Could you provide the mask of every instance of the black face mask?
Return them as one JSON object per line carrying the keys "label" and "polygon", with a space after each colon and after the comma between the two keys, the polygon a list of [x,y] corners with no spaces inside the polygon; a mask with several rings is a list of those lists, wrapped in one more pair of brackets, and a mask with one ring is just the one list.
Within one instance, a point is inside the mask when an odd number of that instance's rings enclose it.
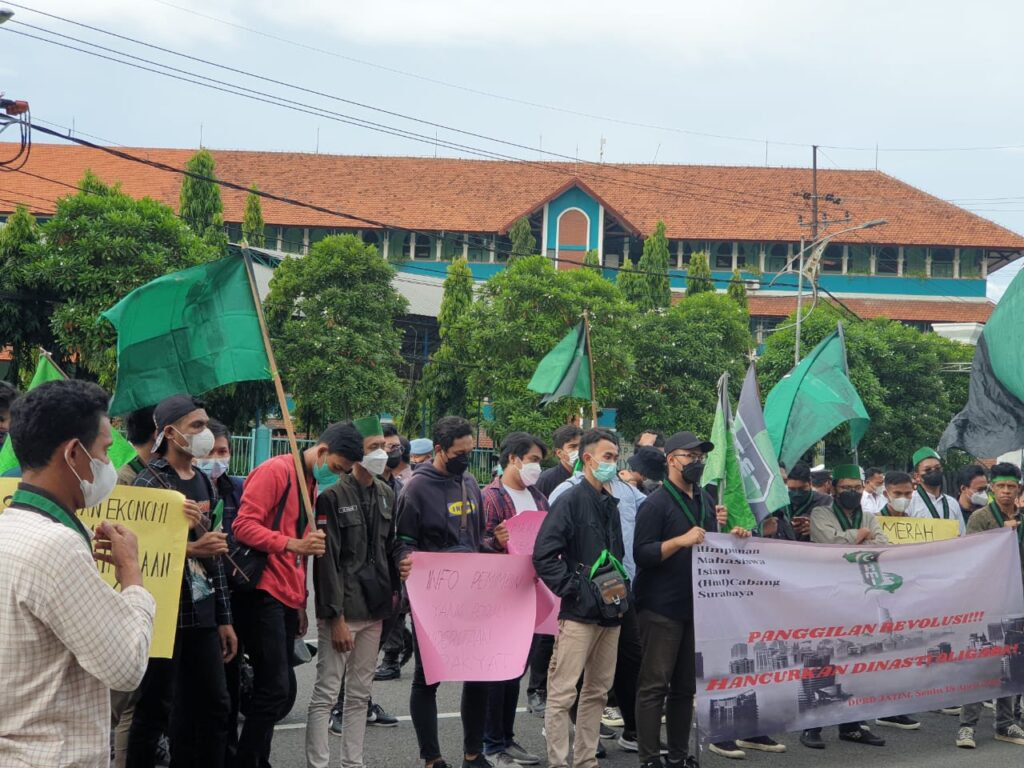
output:
{"label": "black face mask", "polygon": [[811,490],[793,490],[789,492],[790,503],[793,510],[801,509],[810,501],[812,494]]}
{"label": "black face mask", "polygon": [[402,463],[402,454],[401,447],[388,453],[388,457],[386,465],[389,469],[394,469]]}
{"label": "black face mask", "polygon": [[692,484],[699,483],[703,472],[704,466],[704,462],[693,462],[684,466],[682,470],[682,476],[685,481]]}
{"label": "black face mask", "polygon": [[941,469],[934,469],[922,475],[922,480],[923,484],[929,487],[941,487],[944,475]]}
{"label": "black face mask", "polygon": [[448,473],[455,476],[462,476],[469,467],[470,459],[469,454],[462,454],[462,455],[451,457],[446,460],[445,468]]}
{"label": "black face mask", "polygon": [[838,496],[838,504],[845,510],[854,510],[860,507],[863,495],[863,491],[851,491],[841,491]]}

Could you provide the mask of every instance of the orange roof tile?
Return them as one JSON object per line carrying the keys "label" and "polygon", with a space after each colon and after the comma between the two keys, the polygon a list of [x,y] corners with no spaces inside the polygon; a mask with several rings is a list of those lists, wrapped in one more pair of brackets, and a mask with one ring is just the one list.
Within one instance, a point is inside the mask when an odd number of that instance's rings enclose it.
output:
{"label": "orange roof tile", "polygon": [[[808,232],[797,224],[799,214],[809,219],[809,204],[798,195],[811,187],[809,169],[675,165],[622,165],[353,156],[213,150],[220,178],[347,213],[351,213],[398,228],[460,232],[501,232],[512,217],[531,210],[576,178],[605,202],[606,206],[644,233],[652,232],[658,220],[664,220],[670,239],[796,241]],[[838,219],[848,210],[856,223],[884,217],[887,226],[838,237],[837,242],[976,247],[1013,251],[1024,249],[1022,236],[878,171],[818,170],[818,190],[841,197],[838,207],[824,202],[822,208]],[[74,186],[88,167],[106,182],[120,182],[127,194],[152,197],[177,207],[181,177],[83,147],[36,143],[24,171]],[[12,210],[11,201],[23,202],[37,213],[53,212],[52,200],[69,192],[68,188],[24,173],[5,173],[0,179],[0,213]],[[265,199],[262,208],[266,223],[318,227],[367,227],[355,221]],[[124,150],[182,168],[194,150],[148,148]],[[245,193],[223,189],[226,221],[242,221]],[[0,144],[0,157],[15,150],[12,144]]]}
{"label": "orange roof tile", "polygon": [[[900,321],[933,322],[965,322],[986,323],[996,306],[992,302],[948,299],[943,301],[878,299],[842,298],[842,302],[861,318],[868,319],[883,317]],[[783,296],[748,296],[748,307],[750,316],[773,317],[786,317],[796,312],[796,298]],[[805,296],[805,307],[808,300]]]}

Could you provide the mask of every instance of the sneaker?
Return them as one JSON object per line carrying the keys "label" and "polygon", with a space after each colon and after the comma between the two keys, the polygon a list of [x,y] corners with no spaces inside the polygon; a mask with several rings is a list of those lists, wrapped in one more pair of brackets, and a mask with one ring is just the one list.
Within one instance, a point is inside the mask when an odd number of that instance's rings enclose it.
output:
{"label": "sneaker", "polygon": [[505,751],[517,765],[536,765],[540,763],[540,757],[527,751],[517,742],[513,740],[506,747]]}
{"label": "sneaker", "polygon": [[607,753],[605,748],[603,744],[599,742],[596,750],[595,757],[598,759],[603,759],[607,757]]}
{"label": "sneaker", "polygon": [[983,707],[990,710],[994,711],[995,709],[995,702],[991,700],[983,702]]}
{"label": "sneaker", "polygon": [[936,711],[941,714],[955,716],[959,716],[962,711],[962,707],[956,706],[958,707],[944,707]]}
{"label": "sneaker", "polygon": [[617,707],[605,707],[603,711],[602,720],[602,724],[610,728],[620,727],[624,727],[624,721],[620,709]]}
{"label": "sneaker", "polygon": [[744,759],[746,756],[745,752],[739,748],[735,741],[724,741],[726,742],[713,743],[709,745],[709,751],[720,756],[732,759]]}
{"label": "sneaker", "polygon": [[976,748],[976,743],[974,737],[974,729],[971,727],[961,727],[958,731],[956,739],[956,746],[959,748],[972,749]]}
{"label": "sneaker", "polygon": [[[487,763],[493,768],[514,768],[518,765],[509,754],[505,752],[501,752],[485,756]],[[463,765],[473,765],[476,763],[471,763],[467,761]]]}
{"label": "sneaker", "polygon": [[[664,768],[665,764],[659,759],[648,761],[640,764],[640,768]],[[674,765],[683,765],[680,763],[678,764],[671,764]]]}
{"label": "sneaker", "polygon": [[1020,745],[1024,745],[1024,730],[1018,724],[1014,724],[1005,729],[996,731],[995,738],[997,740]]}
{"label": "sneaker", "polygon": [[538,717],[544,717],[546,706],[546,697],[544,693],[540,691],[536,691],[528,693],[527,702],[528,711]]}
{"label": "sneaker", "polygon": [[752,738],[736,741],[737,746],[744,749],[776,753],[781,753],[786,752],[787,748],[784,744],[779,743],[767,736],[758,736]]}
{"label": "sneaker", "polygon": [[820,729],[814,729],[812,730],[805,730],[801,733],[800,740],[801,744],[808,748],[820,750],[824,750],[826,746],[822,738]]}
{"label": "sneaker", "polygon": [[602,723],[599,730],[599,739],[608,739],[615,738],[617,734],[610,728],[603,723]]}
{"label": "sneaker", "polygon": [[638,746],[635,734],[624,732],[617,738],[617,743],[623,751],[635,753],[638,752]]}
{"label": "sneaker", "polygon": [[894,716],[876,719],[875,723],[880,726],[892,727],[907,730],[915,730],[920,728],[920,723],[912,718],[902,715]]}
{"label": "sneaker", "polygon": [[381,727],[393,727],[397,726],[399,722],[397,718],[389,714],[378,704],[372,702],[371,700],[368,705],[366,724]]}
{"label": "sneaker", "polygon": [[396,680],[401,678],[401,667],[397,659],[385,659],[376,669],[374,675],[374,681],[387,681]]}
{"label": "sneaker", "polygon": [[329,733],[337,736],[341,736],[343,732],[342,714],[340,712],[336,712],[332,710],[329,722]]}
{"label": "sneaker", "polygon": [[856,743],[880,747],[885,745],[885,740],[875,735],[870,731],[862,727],[856,730],[844,731],[839,732],[839,739]]}
{"label": "sneaker", "polygon": [[166,735],[161,735],[158,741],[155,756],[155,765],[163,768],[167,768],[170,764],[170,749],[169,740]]}
{"label": "sneaker", "polygon": [[[472,760],[463,759],[462,768],[491,768],[492,764],[487,757],[480,753]],[[513,761],[508,767],[509,768],[515,763]],[[507,768],[504,765],[503,768]],[[436,768],[436,763],[434,767]]]}

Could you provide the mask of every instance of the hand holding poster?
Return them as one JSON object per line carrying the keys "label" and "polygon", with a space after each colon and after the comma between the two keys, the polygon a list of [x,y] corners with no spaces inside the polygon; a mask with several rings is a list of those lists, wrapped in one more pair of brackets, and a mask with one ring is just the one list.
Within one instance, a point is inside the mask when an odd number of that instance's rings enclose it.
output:
{"label": "hand holding poster", "polygon": [[412,568],[406,585],[427,684],[443,681],[502,681],[517,678],[524,671],[531,643],[536,612],[533,567],[529,558],[523,556],[480,554],[415,552],[412,556]]}
{"label": "hand holding poster", "polygon": [[[150,653],[151,658],[172,658],[188,532],[188,523],[183,511],[184,496],[175,491],[117,485],[108,500],[95,507],[76,511],[80,520],[92,532],[104,521],[123,525],[137,535],[139,550],[139,561],[143,577],[143,585],[156,599],[156,609]],[[6,507],[19,482],[16,478],[5,478],[0,481],[0,494]],[[107,583],[116,588],[114,566],[101,562],[97,564],[101,575]]]}
{"label": "hand holding poster", "polygon": [[884,534],[891,544],[901,544],[924,543],[958,538],[960,534],[959,521],[928,518],[918,518],[883,516],[876,516]]}
{"label": "hand holding poster", "polygon": [[[507,547],[509,554],[532,556],[537,535],[547,513],[542,511],[525,511],[505,521],[510,538]],[[558,635],[558,614],[560,610],[560,600],[539,578],[536,583],[536,607],[535,634]]]}
{"label": "hand holding poster", "polygon": [[742,539],[711,533],[694,552],[693,566],[697,667],[698,726],[701,738],[714,742],[927,710],[1012,695],[1024,690],[1024,601],[1016,536],[1007,529],[915,546],[818,545],[760,538]]}

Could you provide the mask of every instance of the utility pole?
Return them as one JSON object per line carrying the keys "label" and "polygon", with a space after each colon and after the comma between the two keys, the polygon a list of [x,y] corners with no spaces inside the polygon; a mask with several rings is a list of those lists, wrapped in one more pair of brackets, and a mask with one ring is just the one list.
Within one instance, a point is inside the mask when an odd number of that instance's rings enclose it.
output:
{"label": "utility pole", "polygon": [[814,242],[818,239],[818,205],[817,182],[817,155],[818,145],[812,145],[812,185],[811,196],[812,218],[810,226],[811,237],[811,241]]}

